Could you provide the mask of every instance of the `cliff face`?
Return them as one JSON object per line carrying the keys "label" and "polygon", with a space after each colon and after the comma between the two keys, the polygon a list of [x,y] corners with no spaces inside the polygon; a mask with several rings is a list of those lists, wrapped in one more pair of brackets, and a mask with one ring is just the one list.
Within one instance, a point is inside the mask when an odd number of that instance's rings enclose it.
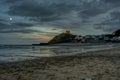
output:
{"label": "cliff face", "polygon": [[51,40],[47,43],[51,44],[62,43],[64,43],[71,42],[74,38],[75,36],[71,34],[67,34],[64,33],[60,34],[56,36]]}

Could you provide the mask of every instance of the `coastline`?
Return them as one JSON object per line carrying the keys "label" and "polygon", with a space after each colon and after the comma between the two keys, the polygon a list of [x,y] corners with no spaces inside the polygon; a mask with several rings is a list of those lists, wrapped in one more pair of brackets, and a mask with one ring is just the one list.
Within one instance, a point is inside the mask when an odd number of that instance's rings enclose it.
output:
{"label": "coastline", "polygon": [[45,80],[80,80],[80,78],[82,78],[86,77],[91,78],[95,80],[116,80],[120,79],[120,47],[118,48],[117,48],[106,50],[97,51],[82,53],[84,54],[80,54],[68,56],[61,56],[46,58],[37,59],[33,60],[29,60],[17,62],[7,63],[0,63],[0,79],[5,80],[38,80],[36,79]]}

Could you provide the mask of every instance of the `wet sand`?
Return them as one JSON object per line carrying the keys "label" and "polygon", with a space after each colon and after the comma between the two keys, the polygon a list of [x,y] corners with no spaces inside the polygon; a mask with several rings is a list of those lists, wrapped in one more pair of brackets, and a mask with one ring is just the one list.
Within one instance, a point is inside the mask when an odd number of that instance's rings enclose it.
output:
{"label": "wet sand", "polygon": [[7,63],[0,63],[0,80],[79,80],[82,78],[91,78],[94,80],[120,80],[120,48],[116,48],[116,49],[105,50],[99,51],[89,52],[77,55],[71,56],[57,57],[45,58],[33,60],[23,61],[19,62]]}

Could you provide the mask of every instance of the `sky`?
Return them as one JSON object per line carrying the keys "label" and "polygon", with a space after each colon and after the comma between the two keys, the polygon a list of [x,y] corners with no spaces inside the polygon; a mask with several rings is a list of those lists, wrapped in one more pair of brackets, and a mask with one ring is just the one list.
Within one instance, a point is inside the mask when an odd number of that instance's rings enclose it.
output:
{"label": "sky", "polygon": [[49,41],[50,39],[56,35],[65,31],[65,30],[69,30],[72,32],[70,33],[81,35],[98,35],[102,34],[111,33],[116,30],[120,28],[120,0],[0,0],[0,44],[29,44],[45,42]]}

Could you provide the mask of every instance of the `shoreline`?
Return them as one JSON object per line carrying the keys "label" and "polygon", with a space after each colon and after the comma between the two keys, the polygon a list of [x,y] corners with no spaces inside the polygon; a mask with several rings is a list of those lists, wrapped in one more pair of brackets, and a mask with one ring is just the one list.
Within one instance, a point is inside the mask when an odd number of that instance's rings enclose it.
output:
{"label": "shoreline", "polygon": [[0,64],[0,79],[5,80],[38,80],[36,79],[45,80],[80,80],[80,78],[88,77],[97,80],[116,80],[120,79],[120,47],[118,48],[117,48],[106,50],[97,51],[82,53],[84,54],[79,54],[75,55],[67,56],[51,57],[38,59],[32,60],[21,61],[17,62],[1,63]]}
{"label": "shoreline", "polygon": [[49,59],[53,58],[51,59],[60,58],[74,57],[79,56],[80,57],[81,56],[82,57],[84,55],[90,55],[87,53],[91,53],[94,52],[92,53],[104,51],[108,50],[117,49],[119,47],[113,47],[111,48],[106,48],[93,50],[80,52],[81,53],[73,53],[72,55],[72,53],[61,55],[56,55],[48,57],[39,57],[31,59],[22,60],[18,61],[20,60],[14,61],[9,61],[11,62],[7,61],[3,62],[5,61],[2,62],[1,60],[0,64],[2,64],[15,63],[24,62],[37,60],[42,61],[44,61],[45,59]]}

